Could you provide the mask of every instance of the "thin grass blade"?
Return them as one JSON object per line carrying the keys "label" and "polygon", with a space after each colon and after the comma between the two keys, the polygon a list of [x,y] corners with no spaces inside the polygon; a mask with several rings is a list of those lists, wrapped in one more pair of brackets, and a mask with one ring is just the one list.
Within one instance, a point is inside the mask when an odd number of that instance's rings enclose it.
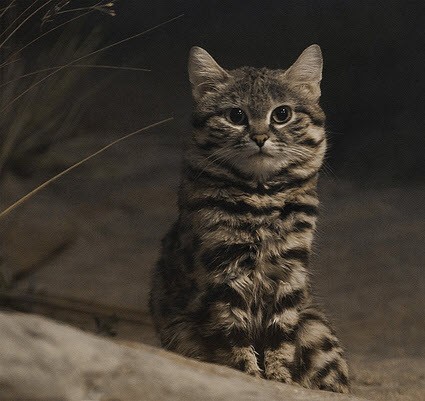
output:
{"label": "thin grass blade", "polygon": [[110,143],[64,170],[43,183],[35,188],[24,196],[1,212],[0,213],[0,219],[5,217],[15,209],[30,199],[39,192],[46,187],[68,173],[115,145],[139,133],[160,125],[164,124],[175,119],[172,117],[170,117],[149,125],[125,135]]}
{"label": "thin grass blade", "polygon": [[0,114],[1,113],[13,104],[27,93],[37,86],[65,68],[82,60],[89,57],[116,46],[141,36],[146,34],[156,29],[172,22],[184,16],[184,14],[179,15],[145,30],[145,31],[139,33],[118,41],[99,49],[82,56],[58,68],[43,78],[36,82],[28,88],[22,92],[0,110]]}

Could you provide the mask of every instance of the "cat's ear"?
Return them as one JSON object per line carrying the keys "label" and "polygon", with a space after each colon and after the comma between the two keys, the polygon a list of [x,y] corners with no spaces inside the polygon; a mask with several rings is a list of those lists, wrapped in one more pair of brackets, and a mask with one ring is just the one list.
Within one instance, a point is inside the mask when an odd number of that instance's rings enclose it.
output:
{"label": "cat's ear", "polygon": [[285,73],[288,78],[295,81],[304,82],[309,82],[320,83],[322,76],[323,61],[321,49],[318,45],[314,44],[304,50],[295,62]]}
{"label": "cat's ear", "polygon": [[285,73],[285,78],[297,84],[300,84],[306,91],[310,91],[312,96],[316,97],[320,97],[320,82],[322,78],[323,61],[321,49],[317,44],[313,44],[305,49],[292,66],[287,69]]}
{"label": "cat's ear", "polygon": [[201,96],[218,82],[223,81],[229,77],[229,74],[221,67],[217,63],[208,52],[201,48],[194,46],[190,51],[188,66],[189,78],[192,86],[192,90],[195,100],[200,98]]}

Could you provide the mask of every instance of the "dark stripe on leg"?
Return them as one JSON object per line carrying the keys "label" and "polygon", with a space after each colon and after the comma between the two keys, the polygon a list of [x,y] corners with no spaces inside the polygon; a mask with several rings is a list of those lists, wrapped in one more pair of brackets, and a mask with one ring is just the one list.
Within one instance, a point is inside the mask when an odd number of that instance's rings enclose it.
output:
{"label": "dark stripe on leg", "polygon": [[345,386],[348,386],[349,384],[348,376],[344,373],[338,370],[337,374],[338,380],[339,383]]}
{"label": "dark stripe on leg", "polygon": [[329,362],[325,365],[325,366],[316,372],[312,379],[312,381],[316,382],[321,380],[325,378],[331,371],[337,370],[338,366],[338,362],[334,360]]}
{"label": "dark stripe on leg", "polygon": [[283,295],[280,299],[276,301],[275,308],[275,313],[277,314],[283,312],[284,310],[297,307],[304,299],[304,292],[302,289],[298,289],[288,294]]}
{"label": "dark stripe on leg", "polygon": [[307,221],[298,221],[294,224],[293,228],[298,232],[302,232],[313,228],[313,224]]}
{"label": "dark stripe on leg", "polygon": [[297,371],[297,378],[294,380],[299,380],[311,369],[312,363],[312,359],[315,354],[317,351],[316,349],[311,347],[301,346],[298,351],[298,356],[297,358],[299,362],[299,365]]}
{"label": "dark stripe on leg", "polygon": [[299,324],[301,326],[308,322],[309,321],[313,320],[314,321],[318,321],[324,324],[325,325],[330,329],[329,324],[325,317],[322,315],[318,313],[314,312],[303,312],[302,314],[301,312]]}
{"label": "dark stripe on leg", "polygon": [[293,248],[284,251],[280,253],[280,257],[285,260],[297,260],[304,263],[307,263],[309,259],[309,250],[305,248]]}
{"label": "dark stripe on leg", "polygon": [[332,339],[328,338],[324,338],[321,344],[320,345],[320,349],[325,352],[328,352],[335,348],[339,345],[338,342]]}
{"label": "dark stripe on leg", "polygon": [[282,343],[294,343],[296,336],[296,329],[294,328],[290,330],[285,330],[279,326],[274,324],[267,328],[265,342],[265,347],[270,349],[275,350],[280,347]]}
{"label": "dark stripe on leg", "polygon": [[250,346],[252,342],[247,331],[233,326],[228,332],[224,328],[219,331],[214,331],[213,333],[206,335],[202,335],[202,339],[205,346],[211,350],[218,349],[229,349],[229,351],[231,347],[246,347]]}

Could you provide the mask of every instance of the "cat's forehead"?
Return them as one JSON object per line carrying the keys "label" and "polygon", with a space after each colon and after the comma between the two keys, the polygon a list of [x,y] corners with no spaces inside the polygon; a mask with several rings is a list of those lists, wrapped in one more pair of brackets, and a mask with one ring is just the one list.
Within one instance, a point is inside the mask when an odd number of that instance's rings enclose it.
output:
{"label": "cat's forehead", "polygon": [[234,101],[239,101],[246,104],[255,109],[267,109],[271,104],[291,99],[294,96],[288,84],[283,78],[284,74],[284,70],[275,70],[264,68],[243,67],[234,70],[230,70],[231,79],[228,86],[225,90],[230,98]]}
{"label": "cat's forehead", "polygon": [[265,67],[259,68],[245,66],[231,70],[227,70],[231,75],[236,78],[254,82],[259,79],[263,79],[266,80],[270,79],[271,80],[275,79],[277,75],[284,73],[285,70],[270,69]]}
{"label": "cat's forehead", "polygon": [[268,94],[272,88],[283,93],[284,85],[282,78],[284,70],[274,70],[266,68],[241,67],[237,69],[229,71],[231,75],[234,85],[241,90],[257,92],[264,91]]}

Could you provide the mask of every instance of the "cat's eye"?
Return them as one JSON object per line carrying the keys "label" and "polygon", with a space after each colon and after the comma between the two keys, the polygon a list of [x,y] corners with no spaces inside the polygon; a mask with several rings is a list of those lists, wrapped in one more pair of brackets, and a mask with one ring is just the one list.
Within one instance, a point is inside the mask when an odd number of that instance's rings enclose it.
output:
{"label": "cat's eye", "polygon": [[289,106],[280,106],[273,110],[273,111],[271,115],[272,122],[278,124],[283,124],[290,120],[292,114],[291,110]]}
{"label": "cat's eye", "polygon": [[227,112],[225,113],[226,117],[232,124],[237,125],[246,125],[248,120],[246,114],[242,109],[238,108],[231,108],[225,111]]}

